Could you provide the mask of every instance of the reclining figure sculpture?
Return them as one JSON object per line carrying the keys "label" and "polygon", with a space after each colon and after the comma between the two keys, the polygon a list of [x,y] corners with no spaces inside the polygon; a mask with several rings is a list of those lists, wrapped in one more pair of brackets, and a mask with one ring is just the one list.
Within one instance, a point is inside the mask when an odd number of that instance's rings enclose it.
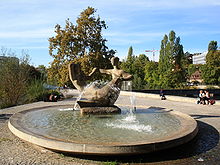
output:
{"label": "reclining figure sculpture", "polygon": [[[114,104],[118,97],[120,92],[121,84],[122,86],[122,81],[130,80],[134,77],[128,73],[124,71],[118,67],[119,59],[118,57],[112,57],[111,60],[111,64],[113,65],[113,69],[100,69],[94,68],[91,73],[87,76],[83,74],[80,68],[79,64],[70,63],[68,68],[69,70],[70,79],[75,87],[81,92],[84,94],[81,96],[87,100],[83,101],[78,101],[80,108],[89,107],[114,107]],[[98,71],[101,73],[108,74],[112,76],[112,80],[108,83],[102,87],[98,87],[94,84],[89,86],[90,87],[86,87],[86,80],[92,79],[91,78],[91,76]]]}

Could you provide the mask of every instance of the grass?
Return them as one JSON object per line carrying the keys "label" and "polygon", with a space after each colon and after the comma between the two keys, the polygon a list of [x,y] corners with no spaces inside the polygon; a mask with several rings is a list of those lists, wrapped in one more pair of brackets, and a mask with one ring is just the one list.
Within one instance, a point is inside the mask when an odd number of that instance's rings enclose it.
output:
{"label": "grass", "polygon": [[119,163],[115,161],[112,161],[108,162],[104,162],[103,165],[118,165]]}
{"label": "grass", "polygon": [[6,138],[2,137],[4,138],[0,138],[0,143],[6,141],[11,141],[11,139]]}

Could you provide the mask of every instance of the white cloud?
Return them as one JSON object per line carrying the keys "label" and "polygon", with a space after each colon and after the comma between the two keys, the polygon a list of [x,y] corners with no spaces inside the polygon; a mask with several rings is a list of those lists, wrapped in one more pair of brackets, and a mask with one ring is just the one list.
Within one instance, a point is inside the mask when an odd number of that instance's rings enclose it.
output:
{"label": "white cloud", "polygon": [[53,35],[53,30],[49,29],[35,29],[37,30],[33,30],[19,31],[10,31],[0,32],[0,38],[21,38],[19,39],[24,38],[44,38],[46,39]]}
{"label": "white cloud", "polygon": [[[125,0],[121,0],[119,4],[123,4],[126,6],[133,6],[135,9],[135,7],[144,8],[159,9],[164,8],[162,9],[171,8],[194,8],[203,6],[207,7],[208,6],[216,6],[220,5],[220,4],[219,0],[208,0],[210,1],[204,0],[156,0],[158,1],[152,0],[139,0],[133,1]],[[114,0],[116,1],[118,0]]]}
{"label": "white cloud", "polygon": [[108,32],[104,33],[105,36],[110,37],[159,37],[164,35],[164,32],[147,32],[143,31],[141,32]]}

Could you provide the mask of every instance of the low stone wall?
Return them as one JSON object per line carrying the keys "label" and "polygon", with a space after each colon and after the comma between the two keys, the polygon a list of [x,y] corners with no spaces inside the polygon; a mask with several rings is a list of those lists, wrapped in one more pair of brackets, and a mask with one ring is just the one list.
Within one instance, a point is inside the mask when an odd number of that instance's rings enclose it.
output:
{"label": "low stone wall", "polygon": [[[200,90],[205,90],[201,88],[202,89],[171,89],[167,90],[169,89],[164,89],[163,92],[165,95],[182,96],[192,97],[196,98],[198,95]],[[160,92],[160,90],[153,90],[147,89],[149,90],[133,90],[131,91],[145,93],[159,94]],[[214,95],[216,99],[220,99],[220,89],[206,89],[210,92],[209,93],[215,94]]]}
{"label": "low stone wall", "polygon": [[[195,103],[196,105],[197,99],[197,98],[184,97],[178,96],[166,95],[166,99],[169,100],[173,101],[188,102]],[[146,97],[151,98],[160,99],[160,98],[159,94],[146,93],[138,92],[133,92],[135,96],[140,97]],[[131,92],[125,91],[121,91],[120,93],[121,95],[130,96],[131,94]],[[215,104],[216,105],[220,105],[220,101],[217,100]]]}
{"label": "low stone wall", "polygon": [[[187,102],[196,103],[197,99],[198,98],[185,97],[181,96],[167,95],[165,92],[165,95],[167,99],[167,100],[183,102]],[[150,93],[146,93],[134,91],[133,93],[135,93],[135,96],[140,97],[146,97],[151,98],[160,99],[159,93],[157,94]],[[78,96],[79,92],[75,89],[67,89],[69,90],[65,91],[68,96],[73,97]],[[120,95],[129,96],[131,95],[131,92],[129,91],[122,91],[121,90]],[[217,99],[215,105],[220,105],[220,101],[218,100]]]}

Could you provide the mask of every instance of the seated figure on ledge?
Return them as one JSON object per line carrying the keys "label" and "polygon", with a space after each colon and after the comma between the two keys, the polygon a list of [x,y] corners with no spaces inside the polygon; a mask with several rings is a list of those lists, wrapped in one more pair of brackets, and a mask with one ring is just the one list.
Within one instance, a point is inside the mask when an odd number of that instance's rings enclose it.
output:
{"label": "seated figure on ledge", "polygon": [[[122,85],[122,81],[130,80],[134,77],[133,76],[119,68],[118,66],[119,62],[119,58],[117,57],[112,57],[111,60],[111,64],[113,65],[113,69],[100,69],[94,68],[91,73],[87,76],[83,75],[79,64],[75,64],[73,63],[69,65],[69,71],[70,79],[75,87],[81,92],[83,92],[83,93],[82,97],[86,99],[88,101],[77,101],[81,108],[82,107],[104,107],[113,106],[119,95],[121,86]],[[101,73],[108,74],[112,76],[112,80],[107,84],[100,88],[95,85],[91,85],[88,87],[86,87],[86,80],[89,80],[92,75],[98,71]]]}

